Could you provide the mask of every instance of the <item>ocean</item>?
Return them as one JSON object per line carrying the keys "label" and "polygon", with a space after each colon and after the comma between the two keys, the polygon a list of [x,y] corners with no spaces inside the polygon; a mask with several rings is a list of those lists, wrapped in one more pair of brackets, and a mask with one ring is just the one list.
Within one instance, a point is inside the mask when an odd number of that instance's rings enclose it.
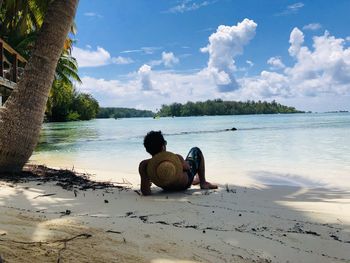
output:
{"label": "ocean", "polygon": [[194,146],[201,148],[206,160],[206,180],[224,185],[228,184],[265,187],[269,185],[290,185],[304,187],[338,188],[350,190],[350,113],[329,113],[321,114],[302,114],[244,115],[161,118],[98,119],[89,121],[58,123],[44,123],[39,143],[30,161],[34,163],[55,167],[67,168],[92,174],[94,179],[116,182],[129,182],[135,185],[139,184],[138,165],[141,160],[149,157],[143,146],[143,137],[149,130],[161,130],[167,141],[167,150],[186,156],[190,148]]}

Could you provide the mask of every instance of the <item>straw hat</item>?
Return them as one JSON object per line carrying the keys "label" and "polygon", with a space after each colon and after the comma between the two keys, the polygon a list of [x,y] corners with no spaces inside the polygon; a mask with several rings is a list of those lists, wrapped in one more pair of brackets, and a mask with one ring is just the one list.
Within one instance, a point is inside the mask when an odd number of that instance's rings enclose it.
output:
{"label": "straw hat", "polygon": [[160,187],[166,187],[177,181],[177,175],[183,172],[183,167],[181,162],[177,155],[171,152],[163,151],[153,156],[150,160],[147,165],[147,174],[153,183]]}

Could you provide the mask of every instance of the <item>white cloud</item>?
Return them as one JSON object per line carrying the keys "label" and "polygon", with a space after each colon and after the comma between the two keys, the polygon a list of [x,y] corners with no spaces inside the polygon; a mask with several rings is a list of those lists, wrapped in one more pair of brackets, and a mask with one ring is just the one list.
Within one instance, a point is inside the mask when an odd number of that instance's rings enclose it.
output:
{"label": "white cloud", "polygon": [[283,73],[263,71],[260,76],[240,80],[242,84],[244,92],[253,96],[260,96],[264,98],[279,97],[295,97],[332,96],[338,95],[345,96],[350,96],[350,49],[344,46],[345,40],[332,36],[326,31],[324,35],[313,37],[313,51],[304,45],[304,33],[295,27],[290,34],[290,44],[289,53],[295,60],[295,65],[285,68]]}
{"label": "white cloud", "polygon": [[275,15],[280,16],[282,16],[287,15],[299,13],[298,12],[303,6],[304,8],[304,4],[302,2],[298,2],[296,3],[295,3],[291,5],[287,6],[285,10]]}
{"label": "white cloud", "polygon": [[203,52],[209,52],[209,58],[208,65],[205,70],[206,74],[211,75],[218,87],[219,91],[224,92],[228,92],[237,89],[238,85],[234,76],[236,69],[234,58],[243,53],[243,49],[255,35],[255,32],[257,25],[253,20],[246,19],[234,26],[228,26],[220,25],[215,33],[212,34],[209,38],[209,44],[200,50]]}
{"label": "white cloud", "polygon": [[133,63],[133,60],[129,58],[121,57],[112,58],[109,52],[105,50],[105,49],[101,47],[97,47],[96,51],[89,49],[91,48],[86,49],[82,49],[77,47],[74,47],[72,52],[72,56],[76,58],[78,63],[79,67],[97,67],[106,65],[114,63],[115,64],[128,64]]}
{"label": "white cloud", "polygon": [[76,47],[74,47],[72,52],[72,56],[76,58],[78,63],[79,67],[96,67],[106,65],[110,63],[111,57],[108,51],[107,51],[101,47],[97,47],[96,51],[90,50],[86,50]]}
{"label": "white cloud", "polygon": [[[286,74],[288,75],[295,86],[309,94],[322,93],[335,93],[339,94],[350,91],[350,87],[348,83],[350,82],[350,48],[345,48],[344,45],[345,41],[343,39],[332,36],[326,31],[324,35],[315,37],[313,39],[313,44],[314,50],[310,50],[307,46],[302,46],[294,51],[293,55],[297,60],[294,66],[285,70]],[[299,45],[303,45],[302,41]],[[298,84],[299,80],[302,83]]]}
{"label": "white cloud", "polygon": [[254,65],[254,63],[252,61],[248,60],[246,60],[246,63],[251,67],[255,66]]}
{"label": "white cloud", "polygon": [[285,68],[285,66],[280,57],[272,57],[268,59],[267,64],[271,65],[272,67],[272,69],[281,69]]}
{"label": "white cloud", "polygon": [[94,12],[88,12],[84,13],[84,16],[91,17],[95,17],[102,18],[103,16]]}
{"label": "white cloud", "polygon": [[143,53],[149,55],[153,54],[157,51],[162,49],[162,47],[142,47],[139,49],[125,50],[120,52],[121,54],[130,53]]}
{"label": "white cloud", "polygon": [[189,11],[193,11],[207,6],[215,3],[217,1],[204,1],[197,3],[191,0],[183,0],[181,4],[174,6],[170,8],[165,12],[168,13],[184,13]]}
{"label": "white cloud", "polygon": [[174,65],[175,64],[179,63],[179,59],[176,57],[175,56],[172,52],[162,52],[162,61],[166,67],[170,67]]}
{"label": "white cloud", "polygon": [[145,64],[141,66],[138,71],[138,74],[140,78],[140,82],[141,84],[142,90],[152,90],[153,87],[152,86],[151,76],[152,72],[151,66]]}
{"label": "white cloud", "polygon": [[254,99],[269,98],[277,96],[281,97],[289,97],[291,94],[288,83],[288,77],[278,73],[274,72],[262,71],[260,75],[255,77],[245,78],[240,79],[239,81],[242,87],[238,92],[242,98],[249,99]]}
{"label": "white cloud", "polygon": [[118,56],[119,57],[112,58],[112,62],[116,64],[130,64],[135,62],[130,58]]}
{"label": "white cloud", "polygon": [[289,43],[291,44],[289,50],[288,48],[289,53],[291,56],[295,56],[300,53],[301,45],[303,44],[304,40],[304,36],[303,32],[298,29],[299,28],[294,28],[291,33]]}
{"label": "white cloud", "polygon": [[158,50],[162,49],[162,47],[142,47],[141,49],[144,53],[149,55],[152,54],[153,54]]}
{"label": "white cloud", "polygon": [[206,100],[215,97],[219,97],[219,93],[217,92],[215,83],[213,83],[211,78],[201,72],[190,73],[177,73],[166,71],[152,71],[151,67],[147,65],[143,65],[137,72],[132,73],[125,77],[123,81],[117,80],[96,79],[91,77],[82,77],[82,84],[80,87],[80,91],[91,93],[99,101],[102,106],[113,106],[134,107],[139,104],[139,108],[156,110],[163,104],[169,104],[175,102],[185,103],[189,100]]}
{"label": "white cloud", "polygon": [[81,77],[82,83],[81,87],[80,85],[80,90],[84,92],[86,92],[98,95],[99,94],[104,94],[108,96],[119,96],[123,97],[133,93],[138,92],[138,85],[136,80],[130,80],[126,83],[118,80],[112,80],[98,79],[86,76],[82,78]]}
{"label": "white cloud", "polygon": [[293,11],[297,11],[305,5],[301,2],[299,2],[288,6],[287,9]]}
{"label": "white cloud", "polygon": [[121,54],[132,53],[138,53],[143,51],[140,49],[135,49],[133,50],[125,50],[120,52]]}
{"label": "white cloud", "polygon": [[318,23],[312,23],[308,24],[304,26],[303,27],[304,30],[307,30],[314,31],[322,28],[322,25]]}
{"label": "white cloud", "polygon": [[148,63],[152,66],[156,66],[163,65],[166,67],[173,67],[174,65],[179,63],[179,58],[176,57],[173,53],[174,52],[162,52],[162,56],[160,60],[153,60]]}

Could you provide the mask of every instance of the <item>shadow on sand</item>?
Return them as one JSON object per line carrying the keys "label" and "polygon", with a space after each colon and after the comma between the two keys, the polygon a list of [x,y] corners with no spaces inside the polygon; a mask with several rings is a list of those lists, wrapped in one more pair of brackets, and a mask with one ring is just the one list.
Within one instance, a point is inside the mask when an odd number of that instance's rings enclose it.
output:
{"label": "shadow on sand", "polygon": [[135,189],[106,184],[102,187],[81,188],[78,184],[68,188],[62,188],[58,179],[44,181],[36,179],[9,181],[3,178],[0,182],[1,191],[0,196],[0,254],[5,262],[21,262],[25,261],[42,262],[109,262],[178,262],[185,260],[192,262],[347,262],[350,256],[350,193],[346,191],[326,189],[324,185],[311,189],[303,186],[314,182],[299,181],[300,185],[288,186],[291,176],[286,182],[281,175],[260,171],[252,172],[265,182],[270,178],[277,186],[263,186],[252,188],[229,185],[221,185],[218,190],[202,190],[194,188],[181,192],[166,192],[154,187],[153,195],[149,197],[140,196]]}

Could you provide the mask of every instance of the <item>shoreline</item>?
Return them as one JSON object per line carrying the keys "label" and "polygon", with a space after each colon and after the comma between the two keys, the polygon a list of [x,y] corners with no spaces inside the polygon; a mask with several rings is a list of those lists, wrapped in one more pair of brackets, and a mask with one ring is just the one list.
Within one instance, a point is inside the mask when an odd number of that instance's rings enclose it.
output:
{"label": "shoreline", "polygon": [[286,186],[267,186],[259,188],[223,185],[217,190],[209,190],[203,191],[195,187],[183,192],[169,193],[154,188],[154,195],[147,197],[139,195],[137,185],[97,188],[80,189],[77,185],[69,189],[58,185],[58,180],[47,181],[7,182],[0,178],[0,254],[4,262],[19,262],[30,259],[36,262],[57,262],[59,257],[64,263],[72,259],[76,262],[84,262],[88,259],[97,262],[279,262],[349,262],[350,254],[350,192],[316,188],[314,189]]}

